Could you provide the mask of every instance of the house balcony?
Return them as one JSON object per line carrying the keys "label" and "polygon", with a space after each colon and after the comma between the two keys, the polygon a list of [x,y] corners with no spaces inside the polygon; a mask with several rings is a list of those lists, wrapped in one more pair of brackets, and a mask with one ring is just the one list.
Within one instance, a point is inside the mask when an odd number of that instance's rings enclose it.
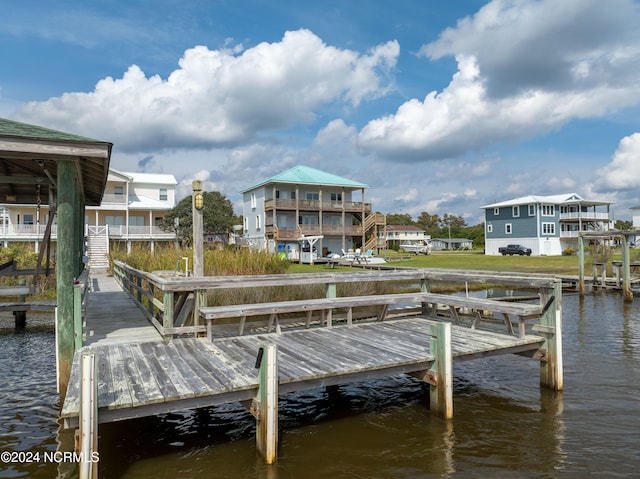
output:
{"label": "house balcony", "polygon": [[122,225],[116,226],[110,225],[112,226],[108,226],[108,235],[110,239],[125,240],[176,240],[176,233],[173,231],[166,231],[157,226],[131,226],[127,227]]}
{"label": "house balcony", "polygon": [[276,228],[268,225],[265,229],[266,236],[281,240],[296,240],[302,236],[317,236],[322,235],[326,237],[333,236],[361,236],[363,232],[362,226],[355,225],[353,226],[327,225],[299,225],[296,229]]}
{"label": "house balcony", "polygon": [[123,205],[127,204],[127,198],[125,195],[119,194],[112,194],[105,193],[103,196],[102,201],[102,205],[112,204]]}
{"label": "house balcony", "polygon": [[560,221],[573,221],[577,222],[578,220],[585,221],[590,221],[607,222],[610,220],[609,213],[603,212],[602,213],[596,212],[571,212],[569,213],[560,213],[559,217]]}
{"label": "house balcony", "polygon": [[[165,231],[156,226],[132,226],[128,227],[122,226],[109,226],[109,239],[116,239],[141,240],[176,240],[176,233],[172,231]],[[46,227],[46,225],[2,225],[0,228],[0,240],[5,241],[38,241],[43,239]],[[51,237],[53,240],[57,239],[57,225],[53,224],[51,231]]]}
{"label": "house balcony", "polygon": [[[4,241],[38,241],[43,239],[46,228],[46,225],[2,225],[0,228],[0,239]],[[57,239],[57,225],[52,225],[51,235],[52,239]]]}
{"label": "house balcony", "polygon": [[344,211],[348,213],[362,213],[363,209],[365,213],[372,213],[372,204],[368,203],[356,202],[324,201],[312,200],[270,199],[265,201],[265,211],[278,210],[318,211],[329,212],[340,212]]}

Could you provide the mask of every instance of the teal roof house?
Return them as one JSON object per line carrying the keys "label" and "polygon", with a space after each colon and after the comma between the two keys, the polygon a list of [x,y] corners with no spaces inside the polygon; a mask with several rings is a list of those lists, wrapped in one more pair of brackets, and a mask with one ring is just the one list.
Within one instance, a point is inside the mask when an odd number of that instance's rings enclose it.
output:
{"label": "teal roof house", "polygon": [[371,204],[365,202],[366,184],[306,166],[299,165],[273,176],[243,190],[243,235],[245,243],[254,248],[284,252],[293,260],[299,259],[305,242],[299,240],[304,237],[317,237],[316,247],[317,257],[325,256],[330,253],[339,254],[350,249],[360,248],[364,250],[380,247],[377,229],[384,221],[384,216],[373,214]]}
{"label": "teal roof house", "polygon": [[538,196],[532,195],[487,205],[482,207],[485,212],[485,255],[498,255],[498,248],[511,244],[519,244],[532,249],[532,255],[560,255],[568,248],[577,248],[580,232],[605,231],[611,228],[610,202],[584,199],[574,192],[551,196]]}

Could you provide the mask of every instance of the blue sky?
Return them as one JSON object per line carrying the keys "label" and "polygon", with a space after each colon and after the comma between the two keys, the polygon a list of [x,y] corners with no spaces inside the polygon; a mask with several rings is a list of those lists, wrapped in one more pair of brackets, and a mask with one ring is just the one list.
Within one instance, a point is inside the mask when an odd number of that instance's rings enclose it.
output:
{"label": "blue sky", "polygon": [[173,174],[179,182],[178,195],[188,195],[192,179],[202,179],[207,190],[219,190],[240,208],[240,190],[300,163],[368,184],[366,200],[383,213],[462,215],[470,225],[482,222],[482,205],[531,194],[548,195],[575,192],[586,198],[612,201],[615,219],[631,219],[630,207],[640,205],[640,2],[629,0],[503,0],[355,1],[186,1],[161,0],[39,1],[4,2],[0,25],[0,116],[113,142],[111,168]]}

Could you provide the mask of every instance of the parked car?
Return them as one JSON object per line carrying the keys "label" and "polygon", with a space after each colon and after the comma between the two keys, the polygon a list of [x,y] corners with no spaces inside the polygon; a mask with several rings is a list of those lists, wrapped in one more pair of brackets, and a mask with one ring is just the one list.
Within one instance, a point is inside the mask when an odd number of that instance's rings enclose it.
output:
{"label": "parked car", "polygon": [[504,247],[498,248],[498,252],[504,255],[525,255],[530,256],[532,252],[531,248],[527,248],[522,245],[515,244],[511,244]]}

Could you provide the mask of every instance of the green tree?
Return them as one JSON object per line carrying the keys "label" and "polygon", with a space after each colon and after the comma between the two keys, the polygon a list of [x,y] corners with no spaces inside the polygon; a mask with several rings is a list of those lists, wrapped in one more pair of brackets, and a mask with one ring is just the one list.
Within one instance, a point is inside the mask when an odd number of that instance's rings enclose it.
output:
{"label": "green tree", "polygon": [[401,225],[405,226],[409,225],[413,225],[415,224],[413,220],[409,214],[386,214],[386,223],[389,225]]}
{"label": "green tree", "polygon": [[432,215],[427,212],[422,212],[418,218],[416,223],[427,231],[432,231],[440,227],[440,223],[441,221],[440,216],[436,214]]}
{"label": "green tree", "polygon": [[[204,199],[203,218],[203,231],[205,235],[209,235],[226,234],[231,232],[234,224],[239,220],[234,215],[232,202],[219,192],[203,192]],[[160,225],[164,230],[176,232],[178,240],[183,242],[184,245],[192,245],[193,228],[192,205],[192,197],[188,196],[181,200],[174,208],[167,212]]]}
{"label": "green tree", "polygon": [[615,222],[614,229],[624,231],[633,229],[633,226],[631,221],[616,220]]}

